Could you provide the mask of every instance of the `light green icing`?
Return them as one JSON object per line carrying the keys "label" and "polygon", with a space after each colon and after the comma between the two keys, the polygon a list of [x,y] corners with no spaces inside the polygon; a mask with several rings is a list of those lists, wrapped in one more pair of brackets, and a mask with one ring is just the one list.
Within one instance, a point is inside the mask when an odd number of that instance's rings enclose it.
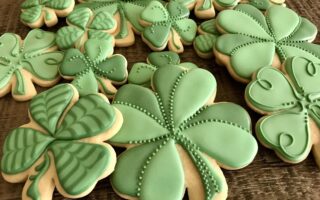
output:
{"label": "light green icing", "polygon": [[194,43],[194,48],[199,52],[202,54],[211,55],[213,51],[213,49],[215,45],[216,39],[217,41],[217,36],[210,34],[204,34],[196,37]]}
{"label": "light green icing", "polygon": [[13,75],[16,77],[16,87],[12,90],[15,95],[23,96],[27,95],[25,81],[21,69],[28,71],[33,76],[43,81],[51,81],[57,79],[58,75],[58,67],[63,57],[63,53],[58,51],[49,51],[47,50],[55,46],[55,34],[50,32],[46,32],[39,29],[34,29],[28,33],[23,43],[20,43],[19,36],[12,33],[5,33],[0,38],[0,89],[4,88],[9,82]]}
{"label": "light green icing", "polygon": [[[197,26],[193,20],[188,18],[189,16],[189,10],[184,6],[175,1],[171,1],[164,6],[160,2],[156,1],[152,1],[145,9],[141,14],[141,20],[148,22],[151,25],[146,26],[142,33],[143,38],[148,42],[147,44],[160,50],[163,50],[167,45],[170,36],[174,36],[173,35],[174,30],[179,36],[180,40],[190,44],[194,39],[196,34]],[[173,43],[179,51],[182,47],[176,45],[177,41],[173,38],[171,38]]]}
{"label": "light green icing", "polygon": [[94,93],[98,92],[98,85],[102,86],[102,92],[109,96],[113,96],[115,92],[111,92],[109,86],[102,80],[109,80],[113,82],[120,83],[124,82],[127,77],[127,62],[125,58],[121,55],[112,55],[113,51],[112,40],[111,38],[108,40],[90,39],[86,42],[84,46],[85,51],[86,52],[82,53],[77,49],[72,48],[67,50],[59,70],[62,76],[70,77],[74,78],[73,84],[78,90],[81,95],[85,95],[90,93]]}
{"label": "light green icing", "polygon": [[274,5],[278,5],[285,6],[285,0],[249,0],[245,2],[263,11],[267,10],[269,8]]}
{"label": "light green icing", "polygon": [[257,129],[259,137],[262,141],[284,158],[292,162],[300,162],[306,158],[310,151],[311,145],[310,118],[319,126],[320,124],[320,114],[319,109],[320,103],[320,90],[318,86],[320,83],[320,63],[315,63],[302,57],[293,57],[286,60],[285,65],[286,76],[278,70],[270,67],[266,67],[259,70],[251,83],[246,87],[246,100],[255,108],[263,112],[272,112],[269,116],[264,117],[257,125]]}
{"label": "light green icing", "polygon": [[[184,177],[180,175],[180,158],[176,153],[175,144],[179,144],[189,155],[200,175],[205,193],[205,199],[211,199],[218,193],[223,190],[223,182],[203,155],[203,153],[216,160],[224,166],[239,168],[246,166],[252,161],[257,152],[257,144],[250,132],[250,119],[248,114],[239,106],[227,103],[215,104],[206,107],[206,103],[216,91],[216,82],[212,74],[205,70],[197,68],[188,70],[177,66],[169,65],[157,69],[152,78],[153,91],[147,88],[132,84],[121,87],[114,98],[113,104],[122,112],[124,120],[122,127],[117,135],[111,138],[111,142],[121,146],[131,144],[135,146],[124,152],[119,158],[117,166],[111,181],[114,189],[122,194],[143,199],[157,199],[162,197],[166,199],[182,199],[184,191],[180,189],[184,184]],[[162,162],[168,163],[163,166]]]}
{"label": "light green icing", "polygon": [[[82,97],[75,103],[64,116],[65,110],[71,103],[72,97],[76,96],[73,87],[69,84],[61,84],[40,94],[32,99],[29,110],[32,120],[43,128],[46,132],[41,132],[31,128],[18,128],[13,130],[8,136],[5,141],[2,160],[1,161],[1,171],[6,174],[15,175],[28,170],[36,163],[39,158],[45,158],[42,162],[35,167],[36,174],[28,174],[31,182],[27,189],[27,195],[33,199],[40,199],[39,183],[51,164],[54,164],[59,183],[65,193],[74,196],[78,196],[87,191],[96,183],[105,172],[106,168],[113,168],[112,162],[114,151],[100,144],[90,143],[78,140],[89,138],[107,132],[113,125],[116,121],[116,114],[114,109],[104,98],[97,94],[93,94]],[[48,152],[53,153],[54,163],[48,155]]]}
{"label": "light green icing", "polygon": [[67,20],[69,26],[66,26],[59,29],[57,33],[57,37],[56,41],[59,48],[64,49],[68,49],[74,47],[79,49],[83,48],[81,44],[83,43],[86,38],[86,33],[88,34],[88,38],[91,39],[95,38],[101,40],[113,37],[109,34],[105,32],[115,29],[116,23],[112,16],[106,11],[102,11],[97,13],[93,13],[91,9],[85,7],[81,7],[76,9],[68,15]]}
{"label": "light green icing", "polygon": [[218,5],[226,8],[235,6],[237,5],[239,1],[237,0],[215,0],[215,1]]}
{"label": "light green icing", "polygon": [[[20,16],[21,21],[26,24],[31,24],[40,21],[42,17],[45,21],[49,21],[55,17],[51,14],[58,15],[55,13],[60,11],[65,10],[74,4],[73,0],[25,0],[21,5],[22,12]],[[49,9],[54,11],[54,13],[48,12],[48,8]],[[43,11],[44,12],[44,16],[42,16]],[[42,26],[44,22],[41,22],[43,23],[39,26]]]}
{"label": "light green icing", "polygon": [[203,2],[199,8],[199,10],[206,10],[210,9],[213,5],[212,6],[212,1],[210,0],[203,0]]}
{"label": "light green icing", "polygon": [[154,52],[149,54],[147,59],[147,63],[135,63],[130,71],[128,78],[128,82],[131,83],[140,85],[148,87],[151,87],[151,79],[156,69],[169,65],[179,65],[187,69],[196,68],[197,66],[192,63],[180,63],[180,59],[178,54],[174,52],[169,51],[166,51],[162,52]]}
{"label": "light green icing", "polygon": [[222,11],[217,18],[218,26],[227,33],[217,39],[215,48],[218,52],[230,57],[231,67],[235,74],[242,79],[249,81],[253,72],[265,66],[272,65],[274,60],[274,54],[278,55],[282,63],[287,58],[294,56],[303,56],[316,62],[320,61],[319,45],[315,45],[308,42],[313,40],[317,32],[317,28],[311,22],[304,18],[300,17],[293,11],[282,6],[273,6],[268,9],[265,16],[256,8],[250,5],[243,4],[238,6],[233,10]]}

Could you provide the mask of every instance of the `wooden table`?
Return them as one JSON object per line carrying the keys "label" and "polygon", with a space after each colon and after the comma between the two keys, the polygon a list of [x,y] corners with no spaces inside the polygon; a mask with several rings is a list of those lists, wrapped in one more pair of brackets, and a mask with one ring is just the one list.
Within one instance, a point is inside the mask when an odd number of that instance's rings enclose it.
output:
{"label": "wooden table", "polygon": [[[259,145],[259,151],[253,163],[244,169],[233,171],[223,170],[228,183],[229,189],[229,199],[320,199],[320,171],[316,165],[312,155],[300,164],[293,165],[284,163],[276,156],[274,152]],[[194,62],[199,66],[209,70],[215,75],[218,83],[218,92],[216,101],[225,101],[234,102],[243,106],[248,110],[252,118],[254,124],[260,116],[252,111],[247,107],[243,98],[245,86],[233,80],[229,75],[226,69],[215,64],[214,59],[205,60],[197,57],[192,47],[186,47],[185,52],[181,55],[182,61]],[[2,157],[2,148],[5,138],[9,131],[29,121],[27,113],[28,106],[28,102],[15,102],[10,95],[0,98],[0,154]],[[24,38],[30,29],[22,24],[19,20],[20,11],[19,6],[23,0],[0,0],[0,34],[7,32],[12,32],[20,35]],[[320,28],[320,0],[287,0],[287,6],[313,22]],[[127,58],[129,64],[129,68],[136,62],[145,60],[150,50],[141,40],[137,35],[136,44],[129,48],[116,48],[115,52],[122,54]],[[104,179],[99,182],[92,193],[82,199],[99,200],[105,199],[110,200],[115,200],[122,199],[113,192],[108,179]],[[4,181],[2,177],[0,179],[0,200],[7,200],[20,199],[23,184],[11,184]],[[59,24],[50,30],[55,31],[65,24],[63,18]],[[55,192],[53,199],[64,199],[61,195]],[[43,88],[37,87],[38,92],[45,90]],[[320,38],[318,34],[316,43],[320,43]]]}

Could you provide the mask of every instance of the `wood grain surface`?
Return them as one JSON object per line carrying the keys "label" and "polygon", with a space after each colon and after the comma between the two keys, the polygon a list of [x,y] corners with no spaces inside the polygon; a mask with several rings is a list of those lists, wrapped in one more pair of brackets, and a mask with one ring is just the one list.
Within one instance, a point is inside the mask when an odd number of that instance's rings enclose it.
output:
{"label": "wood grain surface", "polygon": [[[307,159],[299,164],[292,165],[284,163],[276,156],[274,152],[259,145],[259,152],[252,164],[243,169],[233,171],[223,170],[229,186],[229,199],[320,199],[320,171],[316,165],[311,153]],[[198,57],[192,47],[186,47],[185,52],[181,55],[182,61],[194,62],[199,66],[212,72],[216,78],[218,83],[218,91],[216,101],[227,101],[239,104],[246,108],[249,112],[254,125],[260,116],[249,109],[246,105],[243,97],[245,85],[240,84],[232,79],[225,68],[217,65],[213,59],[205,60]],[[9,131],[19,126],[28,122],[28,102],[15,102],[10,95],[0,98],[0,154],[2,157],[2,148],[5,138]],[[19,6],[22,0],[0,0],[0,34],[7,32],[12,32],[20,35],[23,39],[30,29],[22,24],[19,20],[20,11]],[[287,6],[313,22],[320,30],[320,0],[287,0]],[[137,35],[135,44],[128,48],[116,48],[115,52],[122,54],[127,58],[129,64],[129,68],[136,62],[145,60],[150,50],[141,40]],[[100,181],[92,193],[81,199],[94,200],[117,200],[122,199],[113,192],[108,178]],[[23,184],[11,184],[6,182],[0,176],[0,200],[9,200],[20,199],[22,190]],[[61,18],[59,24],[49,30],[54,31],[65,24],[65,20]],[[59,193],[55,192],[53,200],[64,199]],[[38,93],[46,89],[37,87]],[[319,33],[315,43],[320,43]],[[121,148],[116,150],[120,152]]]}

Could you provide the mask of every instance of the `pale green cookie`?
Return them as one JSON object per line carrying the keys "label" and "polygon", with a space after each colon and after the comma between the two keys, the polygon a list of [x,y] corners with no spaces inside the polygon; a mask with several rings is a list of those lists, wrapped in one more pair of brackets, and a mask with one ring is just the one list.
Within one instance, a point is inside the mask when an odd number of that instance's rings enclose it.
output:
{"label": "pale green cookie", "polygon": [[6,138],[3,149],[3,156],[1,162],[1,171],[5,180],[13,183],[26,181],[22,194],[22,199],[51,200],[55,187],[64,197],[71,198],[77,198],[85,196],[92,191],[96,183],[110,174],[114,169],[116,161],[116,155],[112,147],[108,144],[103,142],[116,134],[120,127],[122,122],[122,118],[120,112],[115,108],[109,104],[107,99],[103,96],[98,94],[93,94],[80,98],[75,88],[70,84],[61,84],[38,95],[31,100],[29,107],[30,123],[22,126],[11,131]]}
{"label": "pale green cookie", "polygon": [[224,34],[217,39],[215,47],[215,54],[217,59],[227,67],[231,75],[237,80],[243,82],[249,82],[252,74],[257,70],[265,66],[273,66],[279,68],[284,61],[289,57],[296,56],[302,56],[316,62],[320,62],[320,45],[310,43],[315,39],[317,32],[317,27],[305,18],[299,16],[293,11],[282,6],[273,6],[267,9],[265,17],[261,11],[250,5],[244,4],[236,7],[236,10],[226,10],[221,12],[216,19],[218,30]]}
{"label": "pale green cookie", "polygon": [[14,99],[20,101],[30,100],[37,93],[34,87],[33,82],[43,87],[50,87],[59,81],[58,67],[63,58],[63,52],[57,51],[57,47],[55,41],[56,37],[55,33],[43,31],[39,29],[34,29],[28,33],[28,34],[22,42],[20,36],[12,33],[5,33],[0,38],[0,97],[1,97],[11,92]]}
{"label": "pale green cookie", "polygon": [[280,5],[285,6],[285,0],[240,0],[240,3],[244,3],[252,5],[259,9],[263,11],[267,10],[269,8],[274,5]]}
{"label": "pale green cookie", "polygon": [[75,79],[71,82],[78,90],[81,95],[85,95],[95,93],[99,90],[110,98],[115,94],[117,90],[113,84],[123,84],[126,80],[128,75],[127,68],[127,62],[124,56],[117,54],[113,55],[112,37],[108,40],[90,39],[84,44],[84,53],[82,53],[77,49],[73,48],[69,49],[65,52],[65,56],[59,69],[61,76],[67,79]]}
{"label": "pale green cookie", "polygon": [[249,115],[244,109],[237,105],[230,103],[212,103],[216,92],[216,80],[210,72],[199,68],[187,69],[177,66],[171,65],[157,69],[152,78],[152,89],[132,84],[128,84],[121,87],[114,98],[113,105],[121,111],[124,121],[119,133],[110,140],[114,145],[127,147],[126,151],[119,156],[115,171],[111,178],[112,186],[120,196],[127,199],[178,200],[183,199],[187,187],[189,200],[202,200],[225,199],[227,195],[227,187],[225,179],[219,166],[229,169],[237,169],[247,166],[254,158],[257,152],[258,145],[251,133],[251,124]]}
{"label": "pale green cookie", "polygon": [[79,8],[74,10],[67,18],[67,22],[69,26],[66,26],[59,29],[57,33],[57,39],[56,41],[60,49],[68,49],[74,47],[82,50],[84,44],[87,39],[95,38],[101,40],[110,40],[111,35],[109,34],[114,32],[116,28],[116,22],[110,14],[106,11],[102,11],[97,13],[93,13],[89,8]]}
{"label": "pale green cookie", "polygon": [[154,72],[159,68],[164,67],[168,65],[178,65],[184,68],[189,69],[195,68],[198,67],[194,64],[190,62],[180,63],[180,60],[179,55],[174,52],[169,51],[165,51],[163,52],[154,52],[148,55],[147,62],[148,63],[141,63],[143,62],[136,63],[133,65],[130,71],[128,78],[128,82],[131,83],[147,87],[151,87],[151,79],[153,75]]}
{"label": "pale green cookie", "polygon": [[168,49],[177,53],[182,53],[184,49],[182,45],[191,45],[196,35],[196,31],[197,27],[196,22],[189,18],[189,12],[188,8],[181,4],[175,1],[171,1],[165,5],[164,5],[157,1],[152,1],[144,10],[141,14],[141,23],[146,27],[142,32],[142,39],[152,50],[157,51],[161,51],[167,47],[168,45]]}
{"label": "pale green cookie", "polygon": [[44,25],[45,24],[49,27],[56,25],[58,21],[58,17],[66,17],[73,9],[75,4],[75,0],[26,0],[20,5],[22,12],[20,16],[20,20],[26,25],[32,28],[38,28]]}

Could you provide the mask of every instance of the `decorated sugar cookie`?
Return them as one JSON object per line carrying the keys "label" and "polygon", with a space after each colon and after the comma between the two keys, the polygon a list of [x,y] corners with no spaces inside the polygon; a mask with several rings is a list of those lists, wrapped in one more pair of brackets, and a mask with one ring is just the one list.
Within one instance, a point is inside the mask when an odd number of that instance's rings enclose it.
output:
{"label": "decorated sugar cookie", "polygon": [[215,45],[217,38],[220,34],[217,29],[216,26],[216,21],[215,19],[211,19],[200,24],[200,26],[198,28],[199,35],[197,36],[196,37],[193,43],[194,48],[196,52],[198,55],[199,56],[203,58],[211,58],[213,55],[213,49]]}
{"label": "decorated sugar cookie", "polygon": [[257,144],[251,133],[251,124],[249,115],[244,109],[237,105],[230,103],[212,103],[216,92],[216,82],[211,72],[198,68],[188,70],[178,66],[160,67],[153,75],[152,84],[154,90],[133,84],[128,84],[120,88],[115,97],[113,105],[122,112],[124,121],[119,133],[110,140],[114,144],[128,148],[119,156],[115,171],[110,179],[114,189],[120,196],[126,199],[147,199],[158,200],[167,199],[178,200],[183,198],[187,187],[189,200],[198,200],[225,199],[227,195],[227,184],[220,167],[228,169],[237,169],[245,167],[253,160],[257,152]]}
{"label": "decorated sugar cookie", "polygon": [[262,144],[269,148],[273,149],[282,160],[292,163],[297,163],[303,161],[308,155],[312,149],[318,166],[320,166],[320,133],[319,129],[320,125],[319,104],[320,106],[320,62],[316,63],[301,57],[294,57],[286,60],[284,65],[285,75],[277,69],[270,67],[264,67],[257,72],[252,81],[247,87],[245,96],[249,106],[259,113],[266,114],[266,116],[260,119],[256,127],[257,135]]}
{"label": "decorated sugar cookie", "polygon": [[82,53],[77,49],[73,48],[69,49],[65,52],[65,56],[59,69],[61,76],[67,79],[75,79],[71,82],[78,90],[81,95],[86,95],[92,93],[97,93],[99,90],[109,97],[111,98],[117,91],[114,84],[120,84],[125,83],[128,75],[127,68],[127,62],[124,56],[117,54],[113,55],[113,45],[112,47],[113,40],[110,38],[109,40],[89,39],[84,45],[84,53]]}
{"label": "decorated sugar cookie", "polygon": [[12,33],[5,33],[0,38],[0,97],[1,97],[11,92],[14,99],[20,101],[25,101],[30,99],[37,94],[33,82],[43,87],[50,87],[59,81],[58,67],[63,59],[63,52],[57,51],[57,47],[55,41],[56,37],[54,33],[43,31],[39,29],[34,29],[29,32],[23,42],[19,36]]}
{"label": "decorated sugar cookie", "polygon": [[316,62],[320,61],[320,46],[315,44],[310,43],[315,39],[317,32],[317,27],[305,18],[299,16],[293,11],[282,6],[272,6],[266,12],[266,16],[263,15],[262,12],[253,6],[244,4],[237,6],[235,10],[226,10],[221,12],[216,19],[218,30],[224,34],[217,39],[215,47],[215,55],[218,61],[224,64],[228,69],[231,75],[237,80],[242,82],[246,82],[250,81],[252,73],[264,66],[271,66],[279,68],[286,58],[294,56],[302,56]]}
{"label": "decorated sugar cookie", "polygon": [[117,22],[117,29],[114,34],[115,36],[115,45],[121,47],[125,46],[129,46],[133,44],[135,40],[134,32],[139,33],[144,29],[139,22],[140,14],[142,11],[152,0],[129,0],[131,1],[125,0],[80,0],[81,4],[77,5],[77,7],[89,7],[92,11],[96,13],[101,11],[105,11],[109,13],[114,16],[114,17]]}
{"label": "decorated sugar cookie", "polygon": [[30,118],[31,122],[13,130],[9,134],[6,139],[3,148],[3,156],[1,162],[1,171],[4,179],[11,183],[26,182],[22,194],[22,200],[30,199],[47,200],[52,198],[55,187],[62,196],[69,198],[77,198],[85,196],[92,191],[96,183],[110,174],[114,169],[116,161],[116,154],[112,147],[108,144],[103,142],[114,136],[119,129],[122,123],[122,117],[120,112],[115,108],[109,104],[107,99],[103,95],[95,94],[88,95],[79,99],[76,89],[71,84],[61,84],[34,97],[30,103],[29,110]]}
{"label": "decorated sugar cookie", "polygon": [[57,43],[60,49],[68,49],[74,47],[82,50],[84,44],[87,39],[94,38],[102,40],[106,39],[107,41],[112,36],[108,33],[113,33],[116,28],[116,21],[112,17],[107,11],[97,12],[99,13],[94,13],[88,8],[78,8],[73,11],[67,18],[67,22],[69,26],[66,26],[59,29],[57,33]]}
{"label": "decorated sugar cookie", "polygon": [[21,13],[20,18],[21,22],[28,26],[32,28],[38,28],[44,25],[44,24],[48,27],[50,27],[56,25],[58,21],[58,17],[66,17],[73,9],[75,4],[75,0],[25,0],[21,5],[22,12]]}
{"label": "decorated sugar cookie", "polygon": [[285,0],[240,0],[241,3],[244,3],[252,5],[259,9],[264,11],[271,7],[271,6],[276,5],[280,5],[285,6]]}
{"label": "decorated sugar cookie", "polygon": [[141,14],[141,23],[146,27],[142,32],[142,39],[152,50],[157,51],[161,51],[167,47],[168,45],[168,49],[177,53],[182,53],[184,49],[183,45],[191,45],[196,35],[197,26],[194,20],[188,18],[189,16],[189,12],[188,8],[179,3],[175,1],[171,1],[164,6],[163,4],[157,1],[152,1],[145,9]]}
{"label": "decorated sugar cookie", "polygon": [[153,75],[154,72],[159,68],[164,67],[168,65],[178,65],[182,67],[188,69],[194,68],[198,67],[193,63],[189,62],[180,63],[180,59],[179,55],[173,52],[169,51],[164,51],[166,52],[154,52],[148,55],[147,62],[148,63],[141,63],[143,62],[136,63],[133,65],[128,77],[128,82],[131,83],[140,85],[148,87],[151,87],[151,79]]}

